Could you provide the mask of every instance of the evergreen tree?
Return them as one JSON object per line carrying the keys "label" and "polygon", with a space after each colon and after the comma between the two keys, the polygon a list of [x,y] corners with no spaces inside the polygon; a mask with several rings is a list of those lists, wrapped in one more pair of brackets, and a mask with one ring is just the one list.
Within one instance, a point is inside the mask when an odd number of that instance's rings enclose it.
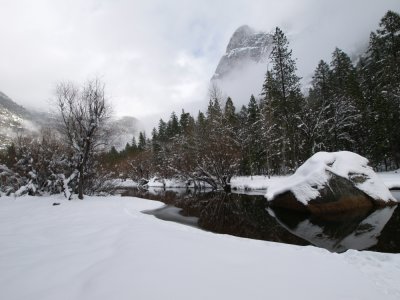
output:
{"label": "evergreen tree", "polygon": [[330,145],[328,138],[330,116],[329,115],[332,96],[332,93],[329,80],[330,80],[330,67],[325,61],[321,60],[318,65],[315,71],[311,82],[312,86],[309,91],[309,93],[302,111],[300,128],[302,132],[302,137],[304,138],[305,148],[303,159],[306,159],[318,151],[325,150]]}
{"label": "evergreen tree", "polygon": [[165,141],[167,138],[167,123],[161,119],[159,120],[158,131],[158,139],[161,141]]}
{"label": "evergreen tree", "polygon": [[236,108],[235,107],[231,98],[229,97],[228,97],[225,104],[224,111],[224,116],[228,123],[229,123],[233,126],[236,126],[237,124]]}
{"label": "evergreen tree", "polygon": [[132,152],[135,152],[136,151],[138,146],[137,145],[136,139],[137,138],[133,137],[131,142],[131,146]]}
{"label": "evergreen tree", "polygon": [[199,111],[196,122],[196,126],[202,128],[204,128],[206,120],[205,116],[203,112]]}
{"label": "evergreen tree", "polygon": [[286,37],[282,31],[277,26],[273,38],[273,49],[271,53],[272,70],[267,73],[262,92],[271,110],[273,119],[277,125],[274,130],[277,130],[276,136],[281,136],[280,142],[280,148],[282,167],[282,171],[295,168],[299,162],[299,154],[301,147],[298,130],[299,120],[298,116],[301,110],[303,99],[300,90],[300,79],[296,74],[296,66],[295,61],[292,57],[292,50],[289,50],[289,44]]}
{"label": "evergreen tree", "polygon": [[367,107],[369,114],[369,121],[368,125],[370,129],[368,142],[370,155],[376,166],[382,163],[386,169],[393,163],[396,168],[400,168],[400,134],[398,129],[400,125],[400,15],[389,10],[382,19],[376,32],[371,33],[369,46],[366,54],[360,61],[358,65],[361,74],[363,95],[367,102]]}
{"label": "evergreen tree", "polygon": [[356,145],[357,137],[360,133],[357,129],[360,119],[360,114],[356,104],[361,102],[361,92],[357,78],[356,71],[348,55],[340,49],[336,48],[332,55],[331,67],[330,86],[332,93],[330,101],[330,109],[329,114],[330,118],[328,135],[332,137],[330,144],[330,151],[347,150],[354,151]]}
{"label": "evergreen tree", "polygon": [[129,142],[127,142],[124,149],[124,153],[125,155],[130,153],[132,151],[131,144],[130,146]]}
{"label": "evergreen tree", "polygon": [[139,135],[138,150],[140,151],[144,151],[146,147],[147,141],[145,132],[140,132]]}
{"label": "evergreen tree", "polygon": [[245,143],[245,151],[246,155],[245,160],[246,173],[252,175],[256,173],[260,174],[262,171],[264,163],[263,146],[261,142],[261,135],[260,110],[257,102],[254,96],[255,95],[251,95],[247,109],[247,116],[245,125],[246,129],[245,131],[246,133],[244,137]]}
{"label": "evergreen tree", "polygon": [[273,118],[272,114],[272,110],[268,102],[265,98],[260,101],[260,128],[259,126],[260,134],[260,146],[261,152],[264,157],[264,173],[269,176],[274,173],[278,173],[280,169],[279,154],[279,143],[275,142],[280,140],[280,137],[276,136],[278,131],[274,129],[276,125]]}
{"label": "evergreen tree", "polygon": [[193,117],[189,114],[191,113],[185,113],[185,112],[182,108],[182,112],[179,121],[179,125],[183,133],[187,133],[193,125],[194,123]]}
{"label": "evergreen tree", "polygon": [[178,118],[175,113],[176,112],[172,112],[171,117],[170,115],[170,120],[168,121],[166,131],[168,138],[171,138],[175,136],[176,135],[180,134],[180,127]]}

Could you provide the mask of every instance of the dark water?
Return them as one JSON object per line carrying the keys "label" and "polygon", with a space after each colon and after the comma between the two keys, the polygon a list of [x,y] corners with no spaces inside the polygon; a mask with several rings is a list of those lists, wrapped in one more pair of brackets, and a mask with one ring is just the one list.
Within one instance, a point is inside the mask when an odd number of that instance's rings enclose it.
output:
{"label": "dark water", "polygon": [[[253,192],[252,195],[244,194],[230,194],[214,192],[206,192],[196,193],[192,190],[180,189],[156,189],[144,190],[131,189],[123,191],[122,195],[133,196],[165,202],[165,207],[145,212],[163,220],[177,222],[215,232],[249,238],[299,245],[312,245],[327,249],[333,252],[343,252],[349,249],[368,250],[383,252],[400,253],[400,207],[389,207],[377,210],[367,210],[326,217],[317,217],[281,209],[273,209],[267,206],[267,202],[263,196]],[[400,191],[392,192],[400,200]]]}

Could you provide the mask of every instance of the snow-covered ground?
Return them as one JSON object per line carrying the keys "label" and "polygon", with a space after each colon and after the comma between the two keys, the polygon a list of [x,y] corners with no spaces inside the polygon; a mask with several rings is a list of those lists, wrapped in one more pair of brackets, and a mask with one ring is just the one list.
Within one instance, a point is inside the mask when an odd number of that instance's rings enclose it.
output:
{"label": "snow-covered ground", "polygon": [[188,187],[188,185],[186,181],[177,179],[170,179],[166,178],[166,179],[156,177],[152,177],[147,184],[148,187],[159,188],[184,188]]}
{"label": "snow-covered ground", "polygon": [[138,187],[138,183],[136,181],[132,181],[134,180],[128,178],[128,179],[123,180],[119,179],[116,179],[112,181],[112,184],[115,186],[123,188],[136,188]]}
{"label": "snow-covered ground", "polygon": [[[25,196],[20,198],[0,197],[0,299],[60,300],[65,299],[119,299],[340,299],[400,299],[400,255],[352,251],[341,254],[335,254],[313,246],[303,247],[248,239],[211,233],[177,223],[162,221],[140,211],[161,207],[162,203],[130,197],[87,197],[82,201],[76,200],[68,201],[61,197],[33,197]],[[60,202],[54,207],[53,202]]]}
{"label": "snow-covered ground", "polygon": [[272,185],[281,181],[288,177],[289,176],[272,176],[268,177],[268,176],[257,175],[255,176],[241,176],[233,177],[231,180],[231,186],[233,189],[242,190],[266,190],[270,184],[271,185]]}

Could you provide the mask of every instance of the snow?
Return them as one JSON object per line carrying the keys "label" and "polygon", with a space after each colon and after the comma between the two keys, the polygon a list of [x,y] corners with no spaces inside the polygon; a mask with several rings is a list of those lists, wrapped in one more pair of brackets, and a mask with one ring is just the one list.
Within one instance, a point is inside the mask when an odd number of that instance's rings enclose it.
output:
{"label": "snow", "polygon": [[[239,191],[254,191],[259,194],[263,191],[267,190],[270,185],[273,185],[287,179],[290,175],[284,176],[258,176],[241,176],[233,177],[231,181],[231,185],[232,189]],[[400,189],[400,170],[389,172],[378,172],[377,175],[389,189]]]}
{"label": "snow", "polygon": [[173,179],[175,178],[169,179],[167,178],[165,179],[157,177],[152,177],[147,184],[147,186],[151,187],[168,188],[186,188],[187,186],[187,181],[178,179]]}
{"label": "snow", "polygon": [[392,195],[383,182],[368,164],[368,160],[361,156],[352,152],[344,151],[338,152],[319,152],[315,154],[299,167],[293,175],[272,184],[268,185],[266,196],[268,200],[272,200],[275,196],[287,191],[291,191],[300,202],[306,205],[311,200],[319,196],[319,190],[329,182],[330,177],[330,173],[332,173],[350,180],[353,174],[365,176],[366,180],[361,183],[354,182],[356,187],[370,196],[374,199],[385,201],[395,201]]}
{"label": "snow", "polygon": [[[23,196],[18,198],[0,197],[0,299],[14,300],[19,299],[43,300],[50,299],[97,299],[267,299],[399,299],[400,255],[352,251],[339,255],[311,246],[303,247],[215,234],[180,224],[160,220],[140,211],[162,207],[162,203],[130,197],[86,197],[83,201],[77,200],[67,201],[62,196],[42,197]],[[59,206],[52,206],[53,202],[59,202]]]}
{"label": "snow", "polygon": [[384,172],[378,173],[378,174],[381,179],[389,189],[400,189],[400,168],[399,170],[388,172]]}
{"label": "snow", "polygon": [[[194,182],[191,180],[187,180],[180,178],[168,178],[152,177],[146,185],[150,188],[194,188]],[[203,189],[211,188],[212,187],[208,184],[204,182],[198,182],[196,183],[197,187],[201,187]]]}
{"label": "snow", "polygon": [[138,183],[137,182],[132,180],[133,179],[126,178],[128,179],[116,179],[112,181],[112,184],[117,187],[134,188],[138,187]]}
{"label": "snow", "polygon": [[231,185],[232,189],[239,190],[247,190],[245,191],[254,190],[266,190],[269,186],[277,183],[286,178],[288,177],[286,176],[270,176],[272,177],[264,176],[236,176],[238,177],[233,177],[231,180]]}

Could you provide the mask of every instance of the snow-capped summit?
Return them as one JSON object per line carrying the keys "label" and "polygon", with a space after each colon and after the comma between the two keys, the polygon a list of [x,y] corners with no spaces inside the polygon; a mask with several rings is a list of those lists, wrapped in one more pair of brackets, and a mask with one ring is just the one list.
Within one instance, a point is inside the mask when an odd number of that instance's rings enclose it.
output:
{"label": "snow-capped summit", "polygon": [[234,32],[227,46],[226,52],[222,57],[211,80],[221,79],[230,73],[241,68],[250,62],[255,63],[263,62],[267,59],[269,54],[272,49],[272,35],[265,32],[255,30],[247,25],[243,25]]}

